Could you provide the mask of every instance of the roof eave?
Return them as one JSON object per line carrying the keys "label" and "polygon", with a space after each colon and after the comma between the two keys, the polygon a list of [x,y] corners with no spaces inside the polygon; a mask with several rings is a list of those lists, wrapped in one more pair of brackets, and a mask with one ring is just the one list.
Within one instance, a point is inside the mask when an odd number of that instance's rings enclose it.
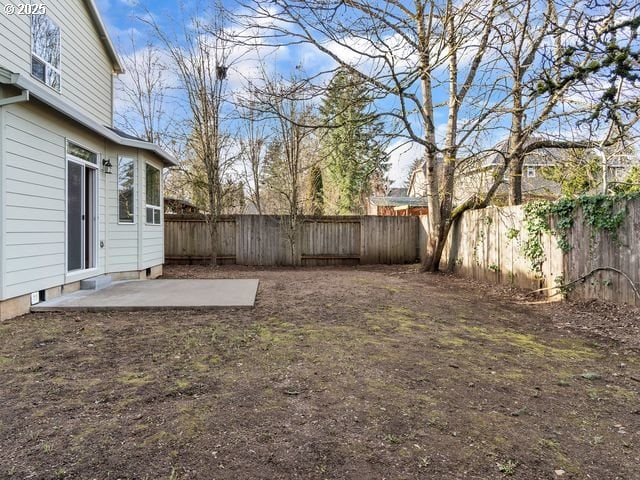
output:
{"label": "roof eave", "polygon": [[29,91],[32,96],[62,114],[116,144],[153,152],[163,163],[165,167],[177,166],[178,163],[174,157],[157,145],[149,142],[124,138],[119,135],[105,126],[97,122],[42,87],[38,85],[32,80],[19,74],[13,74],[0,66],[0,83],[15,85],[19,88]]}
{"label": "roof eave", "polygon": [[100,38],[107,50],[112,62],[114,73],[119,74],[124,73],[124,69],[121,63],[117,53],[108,33],[105,25],[98,10],[94,0],[84,0],[87,6],[90,14],[98,30]]}

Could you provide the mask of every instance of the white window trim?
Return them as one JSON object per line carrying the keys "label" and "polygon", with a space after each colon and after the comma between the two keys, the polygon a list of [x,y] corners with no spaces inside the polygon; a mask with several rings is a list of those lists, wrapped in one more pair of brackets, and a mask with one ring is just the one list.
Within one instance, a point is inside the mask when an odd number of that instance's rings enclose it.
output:
{"label": "white window trim", "polygon": [[[163,225],[162,198],[163,200],[162,169],[151,163],[145,161],[145,176],[144,174],[145,182],[145,210],[144,215],[145,225],[154,226],[159,226]],[[160,204],[159,206],[147,204],[146,201],[147,185],[147,181],[146,170],[147,166],[149,166],[159,171],[159,200]],[[160,213],[160,223],[149,223],[147,220],[147,210],[148,208],[157,209]]]}
{"label": "white window trim", "polygon": [[[137,197],[138,193],[137,176],[137,162],[135,158],[124,155],[120,155],[117,157],[116,174],[116,193],[117,215],[117,225],[135,225],[139,222],[136,221]],[[134,175],[133,186],[133,206],[134,210],[133,215],[133,220],[130,222],[124,222],[120,221],[119,212],[119,200],[119,182],[118,173],[119,163],[121,159],[127,159],[132,161],[134,166],[133,171]]]}
{"label": "white window trim", "polygon": [[[65,224],[64,243],[65,247],[64,251],[65,263],[65,283],[78,280],[98,274],[101,268],[99,249],[100,243],[100,208],[101,154],[77,141],[65,137]],[[94,266],[89,268],[69,271],[68,266],[68,224],[67,219],[68,197],[68,165],[69,159],[76,163],[83,164],[96,171],[94,201],[96,219],[94,227]],[[96,164],[77,157],[72,154],[68,153],[68,146],[69,142],[96,154]]]}
{"label": "white window trim", "polygon": [[534,166],[527,166],[527,178],[535,178],[536,176],[536,170]]}
{"label": "white window trim", "polygon": [[[31,18],[29,19],[30,31],[30,66],[29,70],[31,77],[52,90],[58,93],[62,92],[62,84],[63,80],[62,71],[62,60],[63,56],[62,47],[62,30],[59,24],[48,15],[44,15],[55,25],[58,27],[59,33],[59,39],[58,37],[60,56],[60,67],[56,68],[48,62],[43,59],[34,52],[33,31],[33,26]],[[33,62],[32,57],[34,57],[40,61],[45,65],[45,82],[33,74]],[[59,75],[59,87],[56,88],[48,84],[46,80],[46,69],[49,68]]]}

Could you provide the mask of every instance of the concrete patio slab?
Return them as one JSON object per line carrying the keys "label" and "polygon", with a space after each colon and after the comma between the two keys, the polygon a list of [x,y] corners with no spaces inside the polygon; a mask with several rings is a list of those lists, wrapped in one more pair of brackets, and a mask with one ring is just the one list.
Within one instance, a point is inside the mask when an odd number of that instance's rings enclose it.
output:
{"label": "concrete patio slab", "polygon": [[82,290],[32,306],[31,310],[35,312],[52,311],[103,311],[124,310],[128,311],[170,309],[213,309],[229,307],[250,308],[254,306],[259,281],[255,279],[172,279],[168,280],[142,280],[115,282],[109,287],[99,290]]}

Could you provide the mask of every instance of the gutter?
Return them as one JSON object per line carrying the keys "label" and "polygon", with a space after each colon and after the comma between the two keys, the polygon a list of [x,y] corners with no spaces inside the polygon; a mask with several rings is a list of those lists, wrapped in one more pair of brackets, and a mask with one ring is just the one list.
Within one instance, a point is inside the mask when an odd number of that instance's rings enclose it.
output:
{"label": "gutter", "polygon": [[163,163],[165,167],[177,166],[178,162],[173,156],[163,150],[159,146],[149,142],[124,138],[111,130],[106,126],[102,125],[66,102],[56,95],[36,83],[32,80],[19,74],[12,73],[0,66],[0,84],[14,85],[22,90],[22,95],[5,99],[9,103],[15,103],[21,101],[26,101],[33,97],[69,118],[116,144],[153,152]]}

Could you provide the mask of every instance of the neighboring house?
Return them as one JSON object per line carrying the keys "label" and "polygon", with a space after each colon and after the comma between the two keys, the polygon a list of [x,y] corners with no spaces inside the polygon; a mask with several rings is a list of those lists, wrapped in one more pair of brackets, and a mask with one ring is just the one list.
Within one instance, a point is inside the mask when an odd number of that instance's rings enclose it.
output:
{"label": "neighboring house", "polygon": [[[526,155],[523,163],[522,174],[522,195],[525,202],[533,200],[546,199],[558,199],[561,195],[561,185],[555,181],[547,179],[542,173],[544,167],[555,167],[562,168],[566,166],[571,150],[552,148],[547,148],[534,151]],[[482,162],[478,167],[462,170],[456,184],[455,197],[456,201],[460,202],[465,200],[475,193],[485,193],[493,181],[493,176],[503,160],[502,154],[495,153]],[[607,176],[608,182],[618,182],[623,181],[632,166],[638,165],[638,160],[633,151],[623,154],[605,152],[607,163]],[[508,170],[503,177],[502,182],[494,198],[494,203],[507,203],[510,178]],[[592,158],[601,159],[602,154],[595,150],[587,150],[582,153],[583,158]],[[504,149],[504,141],[495,147]]]}
{"label": "neighboring house", "polygon": [[[558,165],[564,157],[565,151],[556,149],[543,149],[525,155],[522,171],[522,193],[524,201],[543,199],[554,199],[560,196],[560,185],[550,180],[545,179],[541,173],[542,167],[550,167]],[[502,154],[495,153],[474,165],[470,165],[465,169],[461,169],[455,185],[454,196],[456,203],[461,203],[473,195],[486,193],[494,181],[494,176],[503,161]],[[494,197],[493,203],[502,204],[508,201],[509,184],[510,180],[508,170],[503,176],[501,183]],[[502,148],[501,143],[495,148]]]}
{"label": "neighboring house", "polygon": [[428,211],[426,199],[405,196],[401,197],[387,196],[373,197],[369,199],[367,215],[394,216],[411,216],[426,215]]}
{"label": "neighboring house", "polygon": [[394,188],[386,189],[386,195],[373,196],[369,198],[367,205],[367,215],[392,216],[411,216],[426,215],[428,211],[426,200],[421,198],[416,198],[408,195],[408,188]]}
{"label": "neighboring house", "polygon": [[[559,150],[548,149],[528,154],[523,164],[522,182],[523,198],[528,199],[557,198],[560,193],[560,186],[556,183],[545,179],[541,174],[541,168],[547,166],[555,166],[562,158],[563,152]],[[494,180],[494,175],[502,160],[502,155],[495,153],[482,160],[478,160],[475,164],[461,165],[456,176],[454,191],[454,202],[458,204],[463,202],[473,195],[486,192]],[[426,164],[424,161],[420,167],[412,172],[409,181],[408,192],[409,196],[422,198],[426,197]],[[501,184],[494,198],[499,203],[506,201],[508,194],[508,172],[502,177]],[[501,144],[496,148],[502,148]]]}
{"label": "neighboring house", "polygon": [[426,197],[426,176],[425,172],[426,166],[426,162],[423,162],[420,167],[416,169],[411,173],[407,190],[407,195],[413,197]]}
{"label": "neighboring house", "polygon": [[[161,274],[164,260],[162,169],[175,164],[173,158],[155,145],[125,134],[113,128],[113,80],[123,70],[93,0],[50,0],[33,5],[15,0],[1,0],[0,7],[15,6],[13,15],[5,7],[0,17],[0,232],[0,319],[28,312],[30,304],[79,288],[79,281],[105,274],[120,278],[154,277]],[[21,15],[22,11],[29,7],[34,15]]]}
{"label": "neighboring house", "polygon": [[179,215],[192,214],[201,214],[202,212],[199,208],[188,200],[169,197],[164,197],[164,210],[165,214],[175,214]]}

